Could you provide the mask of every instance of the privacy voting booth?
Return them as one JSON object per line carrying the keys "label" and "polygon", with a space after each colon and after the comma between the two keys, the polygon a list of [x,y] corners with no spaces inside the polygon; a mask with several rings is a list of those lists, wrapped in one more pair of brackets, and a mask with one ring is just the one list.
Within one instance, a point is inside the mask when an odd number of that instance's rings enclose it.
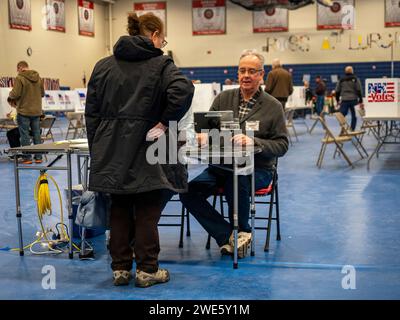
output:
{"label": "privacy voting booth", "polygon": [[11,88],[0,88],[0,119],[4,119],[8,116],[6,116],[11,110],[11,108],[7,101],[7,99],[11,90]]}
{"label": "privacy voting booth", "polygon": [[42,107],[43,111],[82,111],[82,106],[80,96],[78,91],[74,90],[53,90],[49,91],[45,90],[45,95],[42,100]]}
{"label": "privacy voting booth", "polygon": [[366,97],[364,103],[367,117],[400,117],[400,78],[377,78],[373,79],[366,79],[365,88]]}
{"label": "privacy voting booth", "polygon": [[292,95],[289,96],[286,104],[286,108],[303,108],[306,106],[305,97],[305,88],[302,86],[294,86]]}
{"label": "privacy voting booth", "polygon": [[194,133],[193,122],[193,112],[208,111],[212,104],[215,98],[220,92],[221,88],[219,83],[207,83],[203,84],[194,84],[195,90],[190,109],[188,111],[178,124],[179,130],[185,130],[189,136],[187,137],[193,137]]}

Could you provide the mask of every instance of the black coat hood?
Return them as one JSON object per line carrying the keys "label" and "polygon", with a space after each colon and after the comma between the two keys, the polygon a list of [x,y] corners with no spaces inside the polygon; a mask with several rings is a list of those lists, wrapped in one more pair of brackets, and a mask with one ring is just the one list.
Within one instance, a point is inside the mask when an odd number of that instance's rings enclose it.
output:
{"label": "black coat hood", "polygon": [[147,60],[151,58],[163,55],[163,51],[161,49],[155,48],[153,44],[150,39],[144,36],[122,36],[117,42],[114,47],[114,55],[117,59],[127,61],[138,61]]}

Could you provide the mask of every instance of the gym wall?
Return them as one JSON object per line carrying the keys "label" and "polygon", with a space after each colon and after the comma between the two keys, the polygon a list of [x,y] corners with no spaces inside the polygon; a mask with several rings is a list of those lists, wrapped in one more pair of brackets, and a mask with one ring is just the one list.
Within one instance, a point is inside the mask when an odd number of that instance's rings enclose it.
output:
{"label": "gym wall", "polygon": [[[321,50],[323,39],[329,37],[332,31],[317,31],[316,5],[310,5],[297,10],[289,11],[289,32],[277,33],[252,33],[252,12],[246,10],[227,1],[227,12],[226,27],[227,31],[226,35],[200,36],[192,36],[191,0],[167,0],[167,36],[168,44],[167,49],[172,51],[176,62],[180,67],[225,66],[235,66],[242,50],[246,48],[254,48],[261,50],[266,44],[267,37],[288,37],[293,34],[298,35],[308,35],[310,39],[310,52],[284,50],[265,52],[267,63],[279,56],[284,64],[302,64],[325,63],[387,61],[391,60],[390,49],[384,49],[374,46],[370,49],[362,50],[349,50],[349,36],[352,35],[352,47],[358,46],[358,36],[362,36],[362,43],[366,42],[366,36],[370,33],[379,33],[383,36],[398,33],[400,42],[400,28],[384,28],[384,0],[355,0],[355,31],[345,31],[340,37],[340,43],[334,43],[335,38],[330,41],[337,49],[325,51]],[[132,11],[134,1],[128,0],[118,0],[114,6],[114,41],[116,41],[119,35],[126,33],[126,12]],[[400,60],[400,44],[398,42],[395,52],[395,59]]]}
{"label": "gym wall", "polygon": [[[60,84],[64,86],[77,87],[83,87],[82,79],[84,71],[88,80],[96,61],[107,55],[106,40],[108,36],[108,8],[104,5],[95,4],[95,37],[79,36],[78,31],[78,12],[76,0],[69,0],[65,1],[66,32],[47,31],[42,26],[42,20],[45,16],[42,12],[46,0],[31,0],[31,13],[32,31],[9,29],[8,8],[8,0],[0,0],[0,76],[16,76],[16,63],[21,60],[25,60],[29,63],[31,68],[36,70],[44,77],[60,79]],[[32,48],[33,54],[29,57],[26,52],[28,47]]]}

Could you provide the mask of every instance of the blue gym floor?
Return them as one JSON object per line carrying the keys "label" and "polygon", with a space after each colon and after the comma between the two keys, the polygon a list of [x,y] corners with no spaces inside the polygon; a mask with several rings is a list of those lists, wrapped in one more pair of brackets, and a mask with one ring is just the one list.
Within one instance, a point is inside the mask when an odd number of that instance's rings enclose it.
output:
{"label": "blue gym floor", "polygon": [[[167,268],[172,276],[170,282],[145,289],[135,288],[133,284],[125,287],[114,287],[112,283],[111,261],[106,248],[104,235],[89,239],[95,250],[95,261],[79,261],[77,254],[71,261],[66,254],[50,256],[34,255],[27,250],[24,257],[4,248],[16,248],[18,244],[15,204],[13,164],[5,155],[0,155],[0,175],[1,179],[0,204],[0,258],[0,299],[180,299],[235,299],[239,300],[300,299],[400,299],[400,240],[399,236],[400,216],[400,154],[383,154],[372,160],[371,169],[367,171],[365,159],[355,163],[355,169],[350,169],[342,158],[332,159],[334,146],[329,146],[321,169],[315,167],[323,133],[319,123],[310,136],[301,121],[295,121],[299,142],[294,139],[289,151],[279,162],[279,188],[282,241],[276,241],[274,222],[269,252],[264,252],[265,230],[256,230],[256,255],[239,260],[239,269],[233,270],[231,257],[221,257],[216,243],[212,241],[211,250],[205,250],[206,234],[192,216],[190,220],[191,237],[184,237],[184,248],[178,248],[179,227],[160,227],[161,252],[159,257],[161,266]],[[24,244],[30,243],[39,229],[33,193],[34,184],[39,173],[35,171],[23,171],[21,175],[21,183]],[[56,273],[56,290],[42,289],[42,268],[47,265],[54,266]],[[343,278],[348,277],[342,268],[347,265],[355,267],[354,289],[342,289]],[[53,189],[52,194],[54,217],[46,218],[46,224],[51,226],[58,221],[59,207],[57,196]],[[62,189],[66,187],[65,172],[50,172]],[[372,151],[377,142],[372,135],[366,135],[364,141],[368,151]],[[166,208],[167,213],[180,213],[180,203],[172,202]],[[349,145],[344,147],[351,159],[358,159],[358,153]],[[335,117],[327,117],[328,123],[338,132]],[[55,123],[65,131],[66,123],[62,117]],[[202,169],[193,167],[189,173],[193,177]],[[57,139],[62,139],[59,129],[53,129]],[[258,214],[265,214],[265,208],[258,206]],[[387,146],[386,150],[400,150],[397,146]],[[4,136],[0,136],[2,141],[1,150],[6,147]],[[313,122],[307,118],[307,122],[310,126]],[[168,222],[173,222],[174,218],[168,218]]]}

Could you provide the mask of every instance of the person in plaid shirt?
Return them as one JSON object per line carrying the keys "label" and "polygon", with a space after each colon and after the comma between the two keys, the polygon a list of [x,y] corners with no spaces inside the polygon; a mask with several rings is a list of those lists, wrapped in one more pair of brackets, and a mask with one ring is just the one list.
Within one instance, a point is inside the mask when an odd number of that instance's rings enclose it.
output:
{"label": "person in plaid shirt", "polygon": [[[247,120],[257,124],[254,133],[254,137],[247,136],[243,133],[234,135],[232,140],[235,145],[244,146],[260,146],[263,151],[255,155],[255,184],[256,189],[266,188],[270,183],[272,178],[272,168],[277,158],[282,156],[288,151],[288,137],[283,109],[279,101],[264,91],[260,89],[264,74],[264,57],[255,50],[245,50],[240,57],[238,70],[239,88],[223,91],[215,99],[210,110],[215,111],[233,110],[234,118],[238,119],[242,132],[245,131]],[[180,194],[181,201],[188,210],[216,241],[220,248],[221,254],[233,254],[233,177],[232,172],[210,166],[189,183],[189,192]],[[251,176],[239,176],[238,183],[238,208],[239,222],[238,245],[238,258],[246,257],[247,249],[251,243],[251,229],[248,222],[250,205],[249,201],[251,189]],[[206,199],[217,192],[218,188],[222,188],[229,207],[229,223],[219,214]],[[208,137],[206,133],[201,133],[197,136],[200,147],[207,146]]]}

